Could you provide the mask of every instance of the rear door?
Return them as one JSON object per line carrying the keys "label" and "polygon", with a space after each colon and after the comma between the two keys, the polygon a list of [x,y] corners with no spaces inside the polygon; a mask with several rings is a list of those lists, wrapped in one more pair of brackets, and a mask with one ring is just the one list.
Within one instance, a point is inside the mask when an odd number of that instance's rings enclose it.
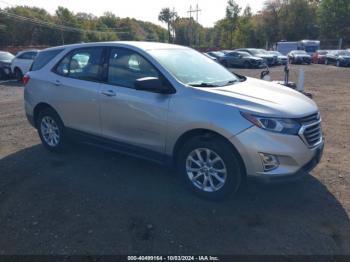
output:
{"label": "rear door", "polygon": [[67,127],[95,135],[101,135],[101,130],[99,114],[99,99],[101,84],[101,77],[103,57],[105,48],[101,47],[89,47],[87,48],[76,49],[68,54],[58,63],[54,69],[55,76],[52,79],[51,86],[52,94],[50,94],[54,107],[59,113]]}
{"label": "rear door", "polygon": [[132,145],[136,148],[142,148],[151,150],[159,153],[163,153],[165,148],[165,143],[167,120],[169,102],[171,95],[161,94],[155,92],[136,90],[134,86],[137,79],[147,77],[153,77],[160,78],[162,77],[155,67],[142,56],[134,51],[123,48],[111,48],[109,55],[106,82],[101,89],[101,112],[102,132],[104,136],[127,145]]}

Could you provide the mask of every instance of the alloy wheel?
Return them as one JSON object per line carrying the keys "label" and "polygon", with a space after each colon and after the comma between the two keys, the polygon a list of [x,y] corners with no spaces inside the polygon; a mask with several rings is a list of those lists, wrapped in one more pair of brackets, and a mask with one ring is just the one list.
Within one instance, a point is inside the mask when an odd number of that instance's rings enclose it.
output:
{"label": "alloy wheel", "polygon": [[49,146],[54,147],[58,146],[60,142],[60,133],[59,128],[56,122],[52,117],[48,116],[44,116],[41,121],[40,128],[42,135],[42,136],[44,140]]}
{"label": "alloy wheel", "polygon": [[213,192],[217,191],[222,188],[225,184],[227,177],[227,169],[224,161],[217,153],[210,149],[206,148],[199,148],[194,150],[187,156],[186,163],[186,172],[188,177],[194,186],[203,191],[208,192]]}

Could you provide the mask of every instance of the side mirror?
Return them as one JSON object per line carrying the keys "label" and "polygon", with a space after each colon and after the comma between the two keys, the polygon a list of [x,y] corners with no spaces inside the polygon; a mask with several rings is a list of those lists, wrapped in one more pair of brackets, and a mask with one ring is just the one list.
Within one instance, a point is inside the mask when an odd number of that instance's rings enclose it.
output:
{"label": "side mirror", "polygon": [[143,77],[145,78],[140,78],[135,81],[135,89],[138,90],[147,91],[156,93],[167,94],[173,93],[171,89],[162,82],[159,78],[153,77]]}

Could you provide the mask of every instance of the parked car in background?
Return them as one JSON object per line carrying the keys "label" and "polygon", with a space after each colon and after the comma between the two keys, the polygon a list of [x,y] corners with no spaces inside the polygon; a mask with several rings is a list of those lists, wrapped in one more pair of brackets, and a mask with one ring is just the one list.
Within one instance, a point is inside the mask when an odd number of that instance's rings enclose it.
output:
{"label": "parked car in background", "polygon": [[288,63],[288,59],[287,56],[286,56],[282,54],[278,51],[267,51],[267,53],[277,56],[277,64],[280,65],[284,65]]}
{"label": "parked car in background", "polygon": [[236,50],[221,50],[220,52],[224,53],[225,54],[235,51]]}
{"label": "parked car in background", "polygon": [[350,66],[350,51],[344,50],[336,50],[329,52],[326,56],[325,60],[325,64],[329,65],[330,63],[339,67],[344,66]]}
{"label": "parked car in background", "polygon": [[206,53],[208,55],[212,57],[218,59],[216,60],[220,62],[220,59],[226,54],[221,51],[210,51]]}
{"label": "parked car in background", "polygon": [[16,54],[15,58],[12,61],[11,66],[11,70],[13,74],[18,81],[22,81],[23,75],[27,73],[29,70],[33,62],[39,51],[40,50],[25,50],[27,51],[22,51]]}
{"label": "parked car in background", "polygon": [[196,193],[206,198],[217,199],[237,191],[247,176],[266,181],[288,181],[302,177],[315,167],[321,158],[324,142],[321,127],[321,119],[318,108],[314,101],[293,89],[269,82],[234,74],[193,49],[169,44],[145,42],[106,42],[69,45],[44,50],[40,52],[31,69],[23,78],[26,87],[24,91],[25,109],[28,120],[35,127],[44,146],[50,151],[63,151],[69,138],[165,164],[174,163],[187,185]]}
{"label": "parked car in background", "polygon": [[203,55],[204,55],[211,59],[215,61],[217,61],[217,58],[213,56],[208,53],[203,53]]}
{"label": "parked car in background", "polygon": [[248,48],[240,48],[235,50],[236,51],[242,51],[247,52],[253,56],[262,58],[264,61],[268,66],[272,66],[277,64],[277,56],[272,54],[269,54],[266,50],[262,49]]}
{"label": "parked car in background", "polygon": [[246,52],[240,51],[234,51],[226,53],[223,57],[220,58],[220,63],[226,67],[233,67],[254,68],[259,68],[264,67],[265,64],[263,59],[259,57],[252,56],[252,55]]}
{"label": "parked car in background", "polygon": [[11,53],[2,51],[0,51],[0,80],[6,79],[10,77],[11,75],[11,63],[14,57]]}
{"label": "parked car in background", "polygon": [[312,56],[312,63],[319,64],[324,64],[325,62],[326,55],[329,53],[329,50],[319,50],[315,52]]}
{"label": "parked car in background", "polygon": [[310,55],[305,52],[307,51],[301,50],[294,50],[290,52],[289,52],[287,56],[290,63],[295,64],[304,64],[302,63],[310,64],[311,62],[311,57]]}

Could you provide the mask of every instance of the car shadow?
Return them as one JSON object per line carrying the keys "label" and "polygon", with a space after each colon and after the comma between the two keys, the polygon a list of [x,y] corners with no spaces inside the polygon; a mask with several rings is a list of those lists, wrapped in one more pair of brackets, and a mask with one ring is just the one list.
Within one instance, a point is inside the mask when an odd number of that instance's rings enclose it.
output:
{"label": "car shadow", "polygon": [[349,217],[339,202],[327,188],[311,175],[297,183],[272,186],[250,183],[247,188],[238,194],[220,202],[206,201],[195,196],[186,189],[182,180],[173,170],[134,158],[87,146],[77,145],[64,154],[53,154],[48,152],[40,145],[36,145],[0,159],[0,254],[142,254],[332,254],[342,254],[349,253],[349,240],[350,232]]}

